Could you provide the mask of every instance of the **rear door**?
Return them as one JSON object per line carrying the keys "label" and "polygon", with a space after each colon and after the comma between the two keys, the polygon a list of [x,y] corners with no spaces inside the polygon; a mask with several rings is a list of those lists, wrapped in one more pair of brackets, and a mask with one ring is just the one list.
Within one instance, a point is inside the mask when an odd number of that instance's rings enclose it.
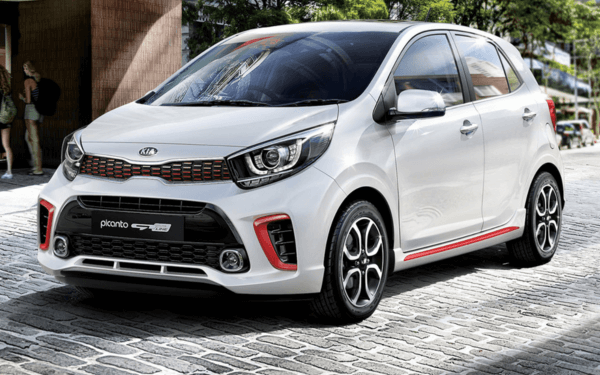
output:
{"label": "rear door", "polygon": [[[481,230],[482,222],[481,209],[483,185],[483,133],[477,127],[480,123],[480,117],[472,103],[468,103],[468,95],[463,74],[456,51],[452,46],[449,32],[440,31],[417,36],[404,50],[394,71],[394,81],[397,95],[404,90],[417,89],[440,92],[447,107],[446,114],[441,117],[413,120],[402,120],[388,126],[394,142],[399,187],[401,247],[404,252],[415,250],[477,233]],[[460,131],[468,127],[475,129],[467,134]]]}
{"label": "rear door", "polygon": [[533,135],[533,129],[538,123],[538,104],[506,57],[491,40],[471,34],[457,32],[452,35],[462,57],[463,64],[469,72],[467,77],[474,106],[481,117],[482,130],[485,140],[485,167],[482,211],[484,231],[507,223],[521,206],[521,197],[519,193],[523,190],[523,185],[528,183],[530,156],[535,154],[537,142]]}

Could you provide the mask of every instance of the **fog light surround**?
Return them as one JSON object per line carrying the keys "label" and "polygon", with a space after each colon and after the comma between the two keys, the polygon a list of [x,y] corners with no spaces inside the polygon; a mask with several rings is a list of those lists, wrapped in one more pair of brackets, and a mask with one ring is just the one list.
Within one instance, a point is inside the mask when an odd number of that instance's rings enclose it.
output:
{"label": "fog light surround", "polygon": [[69,255],[68,243],[68,239],[62,236],[55,236],[54,245],[54,255],[55,255],[60,258],[67,258]]}
{"label": "fog light surround", "polygon": [[239,249],[226,249],[221,252],[219,258],[220,266],[223,271],[228,272],[238,272],[244,269],[245,265],[245,254],[243,250]]}

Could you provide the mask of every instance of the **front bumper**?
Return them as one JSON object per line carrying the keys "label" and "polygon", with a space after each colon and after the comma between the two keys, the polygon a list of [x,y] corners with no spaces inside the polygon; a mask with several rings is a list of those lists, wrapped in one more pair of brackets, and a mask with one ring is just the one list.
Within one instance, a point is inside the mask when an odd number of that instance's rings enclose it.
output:
{"label": "front bumper", "polygon": [[[328,235],[335,214],[345,195],[333,179],[316,169],[311,167],[301,173],[286,179],[257,189],[247,190],[239,189],[233,182],[209,183],[170,184],[153,177],[134,177],[122,182],[83,176],[79,176],[71,183],[63,175],[60,168],[39,196],[45,200],[55,207],[49,241],[49,250],[38,250],[38,260],[46,272],[54,276],[60,281],[77,285],[80,278],[73,278],[72,275],[85,275],[87,279],[97,277],[101,279],[109,276],[174,282],[197,283],[200,290],[203,285],[219,286],[239,294],[281,295],[318,293],[321,287],[324,271],[323,263]],[[228,219],[248,255],[250,267],[246,273],[230,274],[208,266],[144,260],[128,260],[126,262],[145,265],[149,267],[121,267],[119,263],[126,259],[81,255],[66,259],[61,259],[53,254],[53,245],[58,221],[64,208],[81,196],[87,195],[177,199],[207,203],[220,209]],[[294,230],[297,255],[297,271],[278,270],[271,265],[258,240],[253,225],[256,219],[274,214],[285,214],[290,217]],[[169,265],[196,269],[202,272],[169,272]],[[128,282],[110,284],[113,289],[132,290]],[[112,267],[88,261],[93,259],[114,262]]]}

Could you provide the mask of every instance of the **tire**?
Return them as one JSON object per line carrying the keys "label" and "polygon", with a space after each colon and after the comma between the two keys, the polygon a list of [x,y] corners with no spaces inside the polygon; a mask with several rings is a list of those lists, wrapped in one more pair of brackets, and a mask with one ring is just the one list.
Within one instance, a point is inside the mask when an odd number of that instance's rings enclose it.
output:
{"label": "tire", "polygon": [[310,303],[311,311],[320,318],[338,323],[350,323],[360,321],[371,316],[376,309],[381,299],[388,274],[389,262],[389,245],[384,223],[380,214],[373,204],[367,201],[362,200],[353,202],[346,206],[337,217],[328,242],[328,248],[325,259],[325,273],[321,292]]}
{"label": "tire", "polygon": [[549,172],[543,172],[535,178],[528,194],[526,206],[527,211],[524,232],[522,237],[506,244],[513,262],[519,265],[532,266],[544,264],[550,261],[554,255],[558,246],[562,224],[562,201],[558,185],[554,177]]}
{"label": "tire", "polygon": [[567,145],[568,150],[569,149],[572,149],[573,145],[573,141],[572,138],[569,138]]}

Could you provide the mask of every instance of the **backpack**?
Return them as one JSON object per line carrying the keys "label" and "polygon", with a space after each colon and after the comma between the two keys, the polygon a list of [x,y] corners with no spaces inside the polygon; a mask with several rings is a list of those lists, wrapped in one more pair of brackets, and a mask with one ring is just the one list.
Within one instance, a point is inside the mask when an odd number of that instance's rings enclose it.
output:
{"label": "backpack", "polygon": [[14,119],[16,115],[17,111],[16,107],[10,95],[1,95],[0,104],[0,123],[7,124],[11,124]]}
{"label": "backpack", "polygon": [[38,83],[39,94],[38,99],[35,103],[35,107],[38,113],[45,116],[51,116],[55,114],[57,106],[57,102],[61,94],[61,90],[57,83],[50,79],[46,78],[42,78]]}

